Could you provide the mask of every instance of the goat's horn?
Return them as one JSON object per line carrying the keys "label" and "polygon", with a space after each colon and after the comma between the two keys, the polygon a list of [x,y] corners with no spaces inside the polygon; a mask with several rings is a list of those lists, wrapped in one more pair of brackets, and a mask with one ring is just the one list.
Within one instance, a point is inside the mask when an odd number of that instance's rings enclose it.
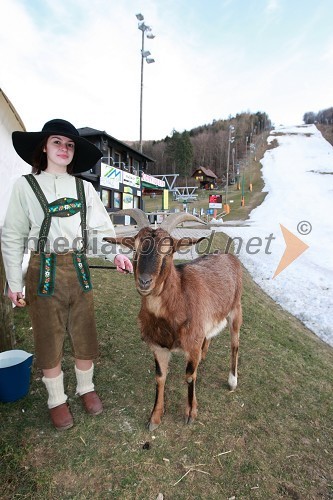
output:
{"label": "goat's horn", "polygon": [[110,216],[127,215],[133,218],[136,222],[139,228],[141,228],[149,226],[150,224],[149,220],[145,212],[140,209],[136,208],[131,208],[133,209],[123,209],[116,212],[111,213]]}
{"label": "goat's horn", "polygon": [[204,221],[197,217],[193,215],[186,212],[181,212],[179,213],[175,213],[170,215],[161,223],[160,227],[170,233],[172,232],[172,230],[176,228],[176,226],[182,222],[189,221],[195,221],[203,224],[207,224]]}

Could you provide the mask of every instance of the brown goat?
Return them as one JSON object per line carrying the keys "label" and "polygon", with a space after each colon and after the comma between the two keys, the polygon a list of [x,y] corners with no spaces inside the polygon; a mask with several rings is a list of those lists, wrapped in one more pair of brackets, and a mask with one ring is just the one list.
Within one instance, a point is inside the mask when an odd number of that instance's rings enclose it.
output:
{"label": "brown goat", "polygon": [[209,254],[183,264],[174,265],[173,259],[174,253],[184,246],[195,244],[204,238],[196,239],[186,238],[176,239],[170,234],[177,224],[185,219],[190,220],[199,220],[188,214],[172,214],[156,229],[149,227],[149,221],[142,216],[143,212],[138,215],[137,210],[131,210],[130,214],[144,226],[135,237],[106,238],[107,241],[124,245],[133,250],[133,264],[136,288],[141,296],[142,302],[138,318],[142,337],[154,353],[156,370],[156,397],[148,428],[153,431],[161,422],[161,418],[164,412],[164,391],[171,351],[183,350],[186,358],[186,381],[188,385],[188,395],[185,415],[186,423],[191,423],[197,415],[197,403],[195,389],[198,364],[206,355],[211,337],[216,335],[229,323],[231,338],[231,363],[228,381],[230,389],[234,390],[237,385],[237,369],[240,327],[242,322],[241,295],[242,291],[242,271],[238,258],[229,254]]}

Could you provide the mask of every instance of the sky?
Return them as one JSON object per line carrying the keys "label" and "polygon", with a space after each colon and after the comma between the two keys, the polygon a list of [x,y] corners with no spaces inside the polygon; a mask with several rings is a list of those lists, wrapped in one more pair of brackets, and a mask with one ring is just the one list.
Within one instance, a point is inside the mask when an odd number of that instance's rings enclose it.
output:
{"label": "sky", "polygon": [[106,132],[121,141],[139,140],[141,70],[141,37],[136,14],[141,12],[156,38],[144,40],[145,49],[150,51],[156,63],[143,65],[143,140],[162,139],[176,130],[180,132],[246,111],[267,113],[274,124],[292,125],[302,123],[304,112],[321,110],[333,106],[333,10],[331,0],[213,0],[195,0],[80,0],[1,0],[0,33],[0,86],[12,103],[29,131],[40,131],[45,122],[53,118],[65,118],[78,127],[89,126]]}
{"label": "sky", "polygon": [[[333,223],[330,215],[333,210],[333,148],[322,136],[314,124],[295,127],[281,127],[272,132],[268,142],[277,139],[278,147],[267,150],[261,162],[263,166],[264,191],[268,193],[263,203],[252,211],[245,227],[229,227],[225,224],[215,230],[223,230],[232,238],[241,238],[235,247],[241,260],[256,282],[281,306],[299,319],[321,339],[333,347],[333,255],[332,251],[333,231]],[[298,257],[276,275],[280,260],[288,247],[288,251],[302,250]],[[284,239],[285,228],[292,236],[292,240]]]}

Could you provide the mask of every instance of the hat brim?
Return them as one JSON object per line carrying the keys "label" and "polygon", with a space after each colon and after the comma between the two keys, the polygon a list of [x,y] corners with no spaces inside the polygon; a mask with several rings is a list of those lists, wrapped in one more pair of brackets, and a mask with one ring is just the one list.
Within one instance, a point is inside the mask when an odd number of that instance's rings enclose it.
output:
{"label": "hat brim", "polygon": [[[75,143],[75,149],[73,165],[73,173],[81,173],[91,169],[102,156],[102,152],[93,144],[84,138],[76,135],[67,134],[64,136],[70,139]],[[57,132],[43,131],[45,132],[28,132],[16,131],[12,133],[12,139],[13,145],[18,155],[26,162],[31,165],[33,164],[33,156],[36,149],[43,140],[44,139],[52,135],[58,135]],[[58,134],[63,136],[64,132]]]}

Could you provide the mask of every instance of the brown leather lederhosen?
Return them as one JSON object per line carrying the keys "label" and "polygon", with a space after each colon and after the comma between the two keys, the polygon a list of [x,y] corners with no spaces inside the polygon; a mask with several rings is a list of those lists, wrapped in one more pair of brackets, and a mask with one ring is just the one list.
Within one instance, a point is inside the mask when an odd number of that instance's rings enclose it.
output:
{"label": "brown leather lederhosen", "polygon": [[[95,359],[98,355],[97,335],[95,320],[92,288],[88,264],[86,260],[85,250],[87,246],[86,235],[86,208],[83,181],[75,177],[78,199],[64,197],[49,204],[34,175],[29,174],[26,178],[37,197],[44,211],[44,219],[40,230],[37,251],[32,253],[26,278],[26,297],[35,340],[35,352],[37,364],[40,368],[47,369],[55,367],[61,360],[65,335],[67,330],[70,337],[74,356],[79,359]],[[82,238],[83,243],[80,252],[70,251],[65,254],[47,253],[45,249],[52,216],[68,217],[80,211],[81,216]]]}

